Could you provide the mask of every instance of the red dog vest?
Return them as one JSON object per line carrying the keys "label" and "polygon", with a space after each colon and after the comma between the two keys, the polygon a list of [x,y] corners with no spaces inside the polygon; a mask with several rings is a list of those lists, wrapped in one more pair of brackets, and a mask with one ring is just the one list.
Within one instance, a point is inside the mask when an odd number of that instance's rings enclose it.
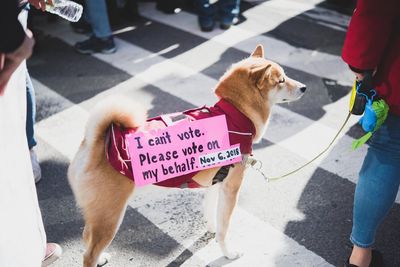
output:
{"label": "red dog vest", "polygon": [[[181,116],[183,115],[191,121],[198,120],[215,116],[225,115],[229,134],[230,145],[240,144],[240,149],[242,154],[252,154],[252,142],[255,135],[255,128],[252,122],[242,113],[238,109],[225,100],[221,100],[212,107],[202,107],[185,111],[178,114]],[[166,115],[148,119],[145,125],[139,129],[126,129],[112,124],[107,133],[106,144],[106,156],[109,162],[117,171],[131,179],[134,180],[129,152],[125,140],[125,136],[130,133],[134,133],[138,130],[144,130],[168,127],[170,118],[174,116],[176,117],[178,113],[170,115]],[[189,187],[198,187],[198,184],[191,179],[198,171],[172,178],[158,183],[156,185],[168,187],[179,187],[183,184],[187,183]]]}

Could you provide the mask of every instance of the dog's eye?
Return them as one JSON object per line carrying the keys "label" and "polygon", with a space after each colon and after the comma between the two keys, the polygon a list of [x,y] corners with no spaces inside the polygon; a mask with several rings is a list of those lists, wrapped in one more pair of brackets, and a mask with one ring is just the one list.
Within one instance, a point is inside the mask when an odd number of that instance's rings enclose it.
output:
{"label": "dog's eye", "polygon": [[284,83],[285,82],[285,78],[283,77],[280,81],[279,79],[279,83]]}

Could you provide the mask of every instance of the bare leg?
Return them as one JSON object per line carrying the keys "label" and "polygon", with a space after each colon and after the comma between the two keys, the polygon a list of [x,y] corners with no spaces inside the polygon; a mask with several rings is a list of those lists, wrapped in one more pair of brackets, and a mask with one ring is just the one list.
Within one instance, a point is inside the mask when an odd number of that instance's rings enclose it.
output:
{"label": "bare leg", "polygon": [[372,256],[372,252],[371,248],[362,248],[355,245],[353,247],[352,253],[349,260],[349,263],[353,264],[360,267],[368,267],[370,264]]}

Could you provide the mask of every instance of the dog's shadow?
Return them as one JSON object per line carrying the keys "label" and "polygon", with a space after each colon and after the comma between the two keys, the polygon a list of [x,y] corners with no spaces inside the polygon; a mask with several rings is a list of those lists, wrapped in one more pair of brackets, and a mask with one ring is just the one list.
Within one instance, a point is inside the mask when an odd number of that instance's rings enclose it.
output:
{"label": "dog's shadow", "polygon": [[[215,233],[212,233],[207,231],[199,238],[195,241],[193,245],[181,253],[175,260],[170,263],[167,267],[175,267],[180,266],[186,262],[188,260],[198,251],[206,246],[215,239]],[[235,259],[231,260],[223,256],[222,256],[204,265],[207,267],[219,267],[224,266],[233,262],[240,258]]]}

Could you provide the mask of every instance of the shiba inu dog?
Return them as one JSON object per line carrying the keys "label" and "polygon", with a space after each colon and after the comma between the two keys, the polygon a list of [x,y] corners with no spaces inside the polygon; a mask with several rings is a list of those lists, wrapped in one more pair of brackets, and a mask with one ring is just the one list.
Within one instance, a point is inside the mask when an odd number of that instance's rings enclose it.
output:
{"label": "shiba inu dog", "polygon": [[[127,129],[142,129],[146,123],[146,111],[142,108],[133,105],[125,99],[118,102],[107,101],[96,106],[90,116],[87,124],[84,138],[77,153],[69,166],[68,178],[78,205],[82,211],[85,222],[83,237],[86,247],[86,251],[84,255],[84,267],[94,267],[100,261],[104,261],[102,254],[105,249],[112,241],[123,218],[129,197],[131,197],[135,187],[134,179],[126,177],[110,163],[107,137],[111,127]],[[276,63],[264,58],[264,48],[259,44],[249,57],[232,65],[220,79],[215,88],[215,92],[220,101],[206,112],[197,109],[184,113],[193,116],[199,116],[201,120],[204,113],[213,113],[226,115],[231,144],[240,143],[241,153],[244,159],[251,153],[251,145],[262,138],[266,129],[272,106],[276,103],[287,102],[297,100],[302,97],[306,89],[305,85],[286,76],[281,66]],[[216,239],[224,256],[230,259],[238,258],[240,254],[230,250],[225,240],[232,213],[235,206],[246,166],[245,159],[228,168],[226,177],[218,181],[214,179],[221,167],[215,167],[197,172],[185,180],[204,187],[208,187],[205,198],[205,215],[207,219],[208,230],[216,233]],[[218,204],[214,203],[216,194],[218,194]],[[212,209],[216,207],[217,213]]]}

